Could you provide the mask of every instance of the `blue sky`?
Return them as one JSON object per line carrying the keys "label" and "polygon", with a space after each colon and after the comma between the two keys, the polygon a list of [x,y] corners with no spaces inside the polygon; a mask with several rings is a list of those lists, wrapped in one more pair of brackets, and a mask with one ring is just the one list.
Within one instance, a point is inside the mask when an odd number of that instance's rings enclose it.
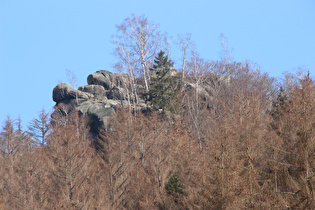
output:
{"label": "blue sky", "polygon": [[[314,77],[315,71],[315,1],[309,0],[231,0],[227,1],[221,0],[167,0],[152,1],[142,0],[110,0],[92,0],[88,1],[78,0],[0,0],[0,122],[5,121],[7,114],[14,118],[21,117],[25,128],[27,123],[38,115],[39,111],[44,107],[48,111],[53,111],[52,90],[60,82],[70,83],[66,71],[70,70],[76,75],[78,87],[87,84],[86,79],[89,74],[101,69],[112,70],[112,66],[116,61],[112,54],[114,47],[111,43],[111,35],[116,33],[115,25],[120,23],[132,14],[140,15],[144,14],[148,19],[160,25],[160,31],[166,32],[171,36],[175,37],[179,34],[191,33],[197,50],[202,58],[216,60],[220,58],[221,47],[219,34],[223,33],[228,40],[228,46],[232,51],[233,61],[243,61],[247,59],[257,63],[263,72],[269,72],[271,76],[280,78],[283,72],[296,72],[300,66],[310,71]],[[172,53],[176,64],[176,48],[172,47]]]}

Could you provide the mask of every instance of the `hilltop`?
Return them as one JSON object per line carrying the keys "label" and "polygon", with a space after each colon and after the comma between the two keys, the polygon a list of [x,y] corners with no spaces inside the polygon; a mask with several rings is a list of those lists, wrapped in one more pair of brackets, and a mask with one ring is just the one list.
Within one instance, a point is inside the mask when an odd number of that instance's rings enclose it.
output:
{"label": "hilltop", "polygon": [[104,69],[87,75],[87,85],[76,88],[75,84],[60,83],[52,91],[52,99],[56,103],[52,115],[44,110],[30,124],[27,130],[22,129],[21,120],[6,119],[0,134],[0,209],[184,209],[315,209],[315,82],[310,73],[286,74],[285,79],[280,82],[262,71],[254,62],[232,62],[223,41],[224,58],[218,61],[201,59],[190,41],[190,36],[180,38],[180,49],[182,53],[181,67],[175,70],[166,39],[146,17],[133,15],[116,26],[117,34],[113,36],[114,54],[118,61],[112,68],[118,75]]}

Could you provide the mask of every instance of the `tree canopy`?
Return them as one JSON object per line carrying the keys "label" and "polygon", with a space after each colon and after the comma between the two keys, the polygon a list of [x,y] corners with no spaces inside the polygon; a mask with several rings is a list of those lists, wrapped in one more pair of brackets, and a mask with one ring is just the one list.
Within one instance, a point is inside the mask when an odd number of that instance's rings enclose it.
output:
{"label": "tree canopy", "polygon": [[166,56],[164,51],[160,51],[155,58],[153,66],[150,70],[152,74],[151,83],[151,87],[148,93],[147,101],[149,101],[151,105],[154,110],[161,110],[163,114],[168,110],[174,113],[176,105],[176,96],[178,89],[178,83],[176,82],[176,78],[171,75],[173,68],[174,63]]}

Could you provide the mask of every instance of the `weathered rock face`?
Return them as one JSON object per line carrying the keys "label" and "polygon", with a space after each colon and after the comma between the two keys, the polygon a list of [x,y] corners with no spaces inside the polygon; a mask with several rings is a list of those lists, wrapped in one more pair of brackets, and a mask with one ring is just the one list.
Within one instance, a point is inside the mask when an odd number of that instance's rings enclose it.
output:
{"label": "weathered rock face", "polygon": [[118,107],[127,106],[129,105],[126,99],[126,92],[121,86],[128,87],[130,86],[127,74],[114,74],[105,70],[101,70],[89,75],[87,79],[88,85],[80,87],[76,90],[72,88],[69,84],[61,83],[56,86],[53,91],[53,99],[56,103],[54,112],[52,115],[52,120],[58,121],[75,110],[87,117],[90,124],[92,132],[97,130],[99,126],[103,126],[107,127],[112,117],[115,116],[115,109]]}
{"label": "weathered rock face", "polygon": [[122,88],[114,87],[114,88],[110,90],[107,94],[107,98],[109,99],[118,100],[125,100],[125,96],[124,92]]}
{"label": "weathered rock face", "polygon": [[99,102],[89,100],[80,104],[77,108],[78,111],[84,115],[86,115],[91,126],[91,129],[94,129],[97,133],[97,128],[103,125],[108,125],[110,120],[115,114],[113,107],[107,106],[103,103],[99,103]]}
{"label": "weathered rock face", "polygon": [[87,100],[93,97],[93,95],[89,93],[87,93],[77,90],[73,89],[69,84],[63,83],[59,83],[53,90],[53,101],[54,101],[58,103],[62,101],[79,98],[77,99],[83,99]]}
{"label": "weathered rock face", "polygon": [[[80,87],[77,90],[72,88],[69,84],[63,83],[58,84],[53,90],[53,99],[56,103],[54,112],[52,115],[52,120],[58,122],[68,116],[72,112],[77,111],[88,118],[90,123],[92,132],[98,130],[99,126],[103,126],[107,128],[113,116],[115,116],[115,111],[117,107],[127,107],[129,106],[138,111],[147,111],[150,109],[141,96],[144,92],[144,88],[141,84],[141,79],[139,80],[139,84],[134,84],[137,88],[137,93],[139,97],[138,104],[134,105],[131,99],[128,103],[127,90],[129,89],[128,96],[132,96],[130,80],[127,74],[114,74],[105,70],[101,70],[89,75],[87,79],[88,85]],[[189,93],[191,91],[196,91],[200,97],[204,99],[205,103],[209,103],[212,99],[213,86],[228,84],[224,78],[216,77],[212,77],[207,79],[202,83],[197,86],[193,82],[183,81],[183,92]],[[175,70],[173,72],[175,76],[179,73]]]}
{"label": "weathered rock face", "polygon": [[104,87],[100,85],[86,85],[88,86],[83,86],[78,88],[78,90],[89,93],[95,96],[93,97],[100,100],[106,99],[106,91]]}
{"label": "weathered rock face", "polygon": [[113,88],[114,74],[106,70],[102,70],[98,71],[89,75],[87,79],[88,86],[89,85],[100,85],[104,87],[106,89],[104,90],[109,90]]}
{"label": "weathered rock face", "polygon": [[[199,95],[199,96],[205,100],[209,100],[208,101],[212,98],[209,94],[209,93],[204,86],[199,86],[197,87],[197,91]],[[185,81],[184,86],[185,90],[192,91],[192,90],[196,91],[196,85],[192,83],[186,82]]]}

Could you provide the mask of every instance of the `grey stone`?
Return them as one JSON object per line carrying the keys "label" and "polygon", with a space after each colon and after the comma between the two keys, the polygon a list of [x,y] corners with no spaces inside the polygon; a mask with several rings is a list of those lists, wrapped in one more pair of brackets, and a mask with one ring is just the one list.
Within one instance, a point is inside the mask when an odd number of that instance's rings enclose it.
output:
{"label": "grey stone", "polygon": [[113,108],[112,107],[108,107],[103,103],[98,102],[89,100],[82,103],[77,107],[77,110],[86,116],[87,116],[90,123],[91,127],[92,130],[97,131],[98,127],[103,126],[106,128],[109,124],[109,122],[115,114],[115,112]]}
{"label": "grey stone", "polygon": [[101,99],[99,100],[106,99],[106,91],[104,87],[100,85],[87,85],[85,86],[79,87],[78,90],[89,93],[93,94],[96,99]]}
{"label": "grey stone", "polygon": [[106,108],[107,107],[115,108],[120,107],[126,107],[128,106],[128,102],[127,101],[117,100],[103,100],[103,102]]}
{"label": "grey stone", "polygon": [[53,90],[53,102],[54,100],[57,104],[58,103],[65,100],[78,99],[83,99],[87,100],[93,97],[93,95],[89,93],[87,93],[77,90],[73,89],[69,84],[63,83],[59,83]]}
{"label": "grey stone", "polygon": [[105,104],[93,101],[86,101],[84,102],[78,106],[78,109],[81,113],[86,114],[92,114],[96,115],[99,119],[101,119],[106,116],[112,116],[112,115],[114,112],[115,111],[111,108],[109,108],[105,107]]}
{"label": "grey stone", "polygon": [[124,92],[121,88],[115,87],[114,88],[109,91],[108,90],[107,97],[108,99],[119,100],[125,100],[125,96]]}
{"label": "grey stone", "polygon": [[88,85],[100,85],[104,87],[106,89],[104,90],[109,90],[113,88],[113,80],[114,78],[113,73],[110,72],[106,70],[101,70],[99,71],[98,71],[89,75],[87,79],[87,80]]}

